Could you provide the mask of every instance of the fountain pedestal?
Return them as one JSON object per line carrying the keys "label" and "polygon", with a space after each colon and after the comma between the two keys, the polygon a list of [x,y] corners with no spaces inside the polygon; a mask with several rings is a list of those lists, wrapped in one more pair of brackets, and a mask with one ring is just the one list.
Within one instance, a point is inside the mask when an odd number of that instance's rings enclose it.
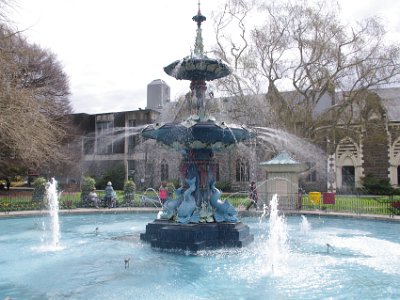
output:
{"label": "fountain pedestal", "polygon": [[233,223],[207,223],[185,224],[179,224],[175,222],[166,220],[156,220],[146,225],[146,232],[140,235],[141,240],[151,243],[151,247],[163,249],[171,249],[188,250],[194,252],[209,249],[214,249],[226,247],[235,247],[240,248],[245,246],[254,240],[254,236],[249,233],[249,227],[241,222]]}
{"label": "fountain pedestal", "polygon": [[179,80],[183,79],[192,81],[190,87],[192,96],[196,98],[196,106],[191,108],[195,108],[196,114],[190,116],[186,121],[179,123],[156,124],[146,127],[141,133],[144,138],[154,139],[183,153],[183,159],[180,167],[181,181],[182,186],[176,190],[176,198],[167,200],[164,204],[158,219],[146,225],[146,232],[140,236],[141,240],[151,243],[152,247],[163,249],[177,249],[193,251],[226,247],[242,247],[253,241],[254,237],[249,234],[249,227],[238,220],[236,208],[226,200],[220,199],[222,193],[216,186],[216,164],[213,159],[213,151],[221,151],[230,146],[254,137],[256,135],[242,126],[229,126],[224,122],[218,122],[213,118],[206,115],[205,104],[206,81],[210,81],[227,76],[231,73],[229,66],[217,59],[208,58],[203,52],[201,29],[201,23],[207,19],[201,14],[199,5],[198,14],[192,18],[198,26],[194,53],[182,60],[176,61],[164,68],[165,72]]}

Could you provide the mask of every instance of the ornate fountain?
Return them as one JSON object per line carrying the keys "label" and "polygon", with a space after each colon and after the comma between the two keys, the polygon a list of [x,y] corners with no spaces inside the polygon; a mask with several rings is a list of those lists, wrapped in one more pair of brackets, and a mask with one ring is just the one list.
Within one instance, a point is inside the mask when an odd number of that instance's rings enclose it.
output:
{"label": "ornate fountain", "polygon": [[192,105],[191,109],[195,112],[183,122],[150,125],[142,131],[142,137],[154,139],[181,152],[183,157],[180,167],[180,172],[182,187],[176,190],[175,198],[167,200],[157,219],[146,226],[146,233],[141,234],[141,239],[151,243],[152,247],[164,249],[178,249],[196,251],[204,249],[224,247],[241,247],[253,241],[253,236],[249,232],[249,227],[239,221],[237,210],[226,200],[220,200],[221,192],[215,187],[216,175],[216,163],[213,157],[215,151],[221,151],[230,146],[249,139],[256,135],[242,126],[228,125],[223,122],[218,122],[212,117],[206,115],[205,106],[205,93],[207,89],[206,81],[210,81],[227,76],[231,73],[229,66],[220,60],[207,57],[203,52],[203,44],[201,24],[207,18],[201,14],[199,2],[198,13],[192,18],[197,24],[197,32],[194,53],[165,67],[164,71],[169,75],[181,80],[190,80],[191,97],[186,100]]}

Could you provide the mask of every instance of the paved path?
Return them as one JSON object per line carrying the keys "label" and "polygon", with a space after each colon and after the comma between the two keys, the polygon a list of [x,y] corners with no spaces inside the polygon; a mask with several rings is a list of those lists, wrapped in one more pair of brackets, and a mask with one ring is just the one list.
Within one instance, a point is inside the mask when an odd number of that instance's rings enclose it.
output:
{"label": "paved path", "polygon": [[[284,211],[285,215],[312,215],[324,217],[339,217],[367,219],[374,220],[378,220],[395,221],[400,222],[400,216],[379,215],[369,214],[359,214],[340,212],[328,212],[320,210],[315,210],[311,211],[305,210],[294,210],[292,211]],[[59,213],[63,215],[74,214],[108,213],[129,213],[152,212],[156,215],[160,210],[160,208],[144,207],[125,207],[123,208],[101,208],[97,209],[93,208],[80,208],[68,210],[60,210]],[[50,213],[46,210],[41,211],[22,211],[0,212],[0,218],[15,217],[27,217],[31,216],[44,215]],[[239,215],[243,217],[252,216],[256,216],[261,215],[261,211],[250,210],[250,211],[243,210],[239,210]]]}

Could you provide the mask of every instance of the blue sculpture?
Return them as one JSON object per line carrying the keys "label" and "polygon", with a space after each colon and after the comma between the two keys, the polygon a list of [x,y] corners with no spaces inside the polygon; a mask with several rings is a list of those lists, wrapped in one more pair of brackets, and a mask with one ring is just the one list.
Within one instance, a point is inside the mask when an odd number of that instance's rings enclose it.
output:
{"label": "blue sculpture", "polygon": [[159,216],[161,220],[162,219],[171,220],[175,218],[177,213],[177,208],[181,205],[183,198],[183,187],[179,188],[175,191],[176,198],[168,198],[166,202],[164,203],[162,212]]}
{"label": "blue sculpture", "polygon": [[191,219],[196,207],[195,197],[191,194],[196,190],[196,177],[191,178],[193,179],[186,179],[186,182],[189,186],[189,188],[185,191],[183,196],[183,200],[177,211],[177,222],[180,223],[186,224],[190,222],[195,220],[195,218],[192,220]]}
{"label": "blue sculpture", "polygon": [[227,200],[221,201],[223,200],[220,200],[221,191],[215,187],[215,182],[211,180],[210,184],[210,188],[212,195],[210,199],[211,206],[215,208],[214,217],[215,221],[218,222],[238,222],[237,212],[234,206],[232,206]]}

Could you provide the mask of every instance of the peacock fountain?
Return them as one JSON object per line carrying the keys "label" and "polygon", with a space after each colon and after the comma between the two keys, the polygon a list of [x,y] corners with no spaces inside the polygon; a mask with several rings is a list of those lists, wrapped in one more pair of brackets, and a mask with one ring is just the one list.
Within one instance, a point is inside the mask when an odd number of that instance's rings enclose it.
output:
{"label": "peacock fountain", "polygon": [[198,13],[191,19],[197,23],[197,32],[194,50],[192,54],[165,67],[164,71],[169,75],[179,80],[190,80],[191,96],[186,100],[194,113],[183,122],[159,123],[146,127],[141,133],[144,138],[153,139],[181,152],[183,156],[180,167],[180,172],[182,187],[176,190],[175,197],[167,200],[157,219],[146,225],[146,232],[141,234],[141,240],[151,243],[152,247],[163,249],[177,249],[194,251],[224,247],[242,247],[252,242],[254,238],[249,232],[249,227],[239,221],[237,209],[226,200],[221,200],[221,191],[216,188],[216,163],[214,159],[214,151],[221,151],[240,142],[253,138],[255,134],[243,126],[228,125],[224,122],[218,122],[212,117],[208,115],[205,109],[205,93],[207,89],[206,81],[210,81],[228,76],[231,72],[229,66],[221,60],[207,57],[203,51],[203,42],[201,25],[207,18],[201,14],[199,2]]}

